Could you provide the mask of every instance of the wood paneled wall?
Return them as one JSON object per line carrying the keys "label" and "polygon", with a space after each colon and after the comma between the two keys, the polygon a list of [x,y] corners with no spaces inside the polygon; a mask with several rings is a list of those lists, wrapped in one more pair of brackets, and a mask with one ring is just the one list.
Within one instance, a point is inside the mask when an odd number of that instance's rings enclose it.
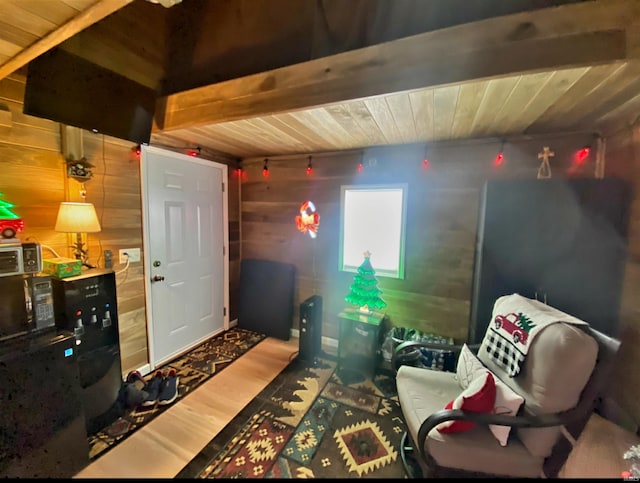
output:
{"label": "wood paneled wall", "polygon": [[[102,232],[88,234],[90,263],[104,268],[104,250],[111,250],[113,257],[113,268],[116,272],[117,296],[122,367],[124,373],[142,366],[148,362],[147,334],[143,262],[130,263],[128,269],[124,271],[125,265],[119,264],[119,250],[127,248],[140,248],[143,257],[142,242],[142,204],[139,160],[135,154],[135,143],[83,130],[84,155],[94,166],[92,179],[84,184],[86,191],[86,201],[94,204],[101,223]],[[80,199],[81,182],[67,177],[68,191],[68,198],[75,201]]]}
{"label": "wood paneled wall", "polygon": [[[86,201],[94,203],[103,231],[87,235],[89,263],[104,268],[104,252],[111,249],[116,275],[122,368],[124,374],[148,364],[147,327],[143,262],[132,263],[126,271],[118,262],[119,249],[139,247],[144,258],[142,239],[142,210],[140,166],[134,143],[80,129],[82,153],[91,164],[94,176],[83,184],[66,176],[66,157],[62,152],[64,134],[59,123],[22,114],[25,80],[23,74],[15,74],[0,81],[0,109],[10,112],[8,125],[0,124],[0,190],[4,199],[13,202],[15,211],[25,220],[26,229],[19,237],[24,240],[35,240],[52,249],[61,256],[72,257],[73,253],[69,246],[73,241],[72,236],[54,231],[59,202],[66,200],[81,201],[81,188],[86,189]],[[228,179],[230,239],[230,320],[237,318],[237,296],[240,266],[239,191],[239,179],[231,168]],[[234,160],[215,154],[203,148],[201,157],[228,164]],[[42,254],[46,259],[55,255],[45,247]],[[162,145],[164,138],[155,135],[154,144]],[[181,147],[166,145],[167,149],[181,151]],[[77,141],[71,149],[79,150]]]}
{"label": "wood paneled wall", "polygon": [[[338,256],[341,185],[392,183],[408,183],[408,212],[406,238],[406,274],[404,280],[377,277],[390,321],[395,326],[410,327],[463,341],[467,339],[472,276],[480,193],[485,181],[492,178],[536,178],[539,165],[538,153],[547,145],[556,153],[551,162],[553,177],[594,176],[595,152],[580,165],[573,158],[577,150],[593,142],[592,135],[585,134],[548,137],[502,143],[496,140],[482,140],[451,144],[408,145],[312,156],[313,174],[306,176],[307,156],[268,158],[269,177],[262,176],[264,158],[245,160],[242,187],[242,258],[259,258],[294,263],[297,273],[293,327],[298,328],[299,303],[312,294],[323,296],[323,336],[338,339],[336,315],[346,304],[344,299],[354,274],[338,271]],[[293,220],[306,199],[313,201],[320,216],[319,234],[315,240],[297,231]],[[496,167],[494,160],[501,148],[505,154],[502,164]],[[430,163],[426,169],[422,166],[425,155]],[[361,173],[356,169],[359,161],[365,166]],[[375,213],[371,213],[371,222],[375,224]],[[375,270],[375,253],[371,259]]]}
{"label": "wood paneled wall", "polygon": [[[85,182],[86,201],[94,204],[101,223],[102,231],[88,235],[89,263],[104,268],[104,250],[111,250],[114,255],[114,269],[117,273],[118,314],[120,329],[121,355],[123,371],[140,367],[147,363],[146,319],[142,263],[133,263],[126,272],[119,272],[123,267],[117,263],[119,248],[142,247],[140,181],[139,164],[132,150],[132,143],[82,130],[82,143],[86,159],[94,165],[93,178]],[[0,192],[4,193],[4,198],[15,204],[14,210],[25,220],[26,230],[19,236],[23,240],[35,240],[64,257],[73,257],[69,244],[73,242],[72,236],[54,231],[59,202],[66,200],[80,201],[82,184],[66,175],[66,161],[62,151],[61,124],[22,114],[25,80],[24,75],[14,74],[0,82],[0,102],[10,109],[12,120],[10,127],[0,127]],[[47,248],[43,248],[43,257],[50,258],[55,255]]]}
{"label": "wood paneled wall", "polygon": [[3,199],[14,204],[13,210],[25,220],[26,227],[20,238],[24,240],[37,241],[58,251],[66,251],[67,239],[65,234],[56,233],[53,229],[60,201],[64,200],[65,192],[65,166],[60,150],[60,132],[58,124],[22,114],[22,107],[25,79],[18,75],[12,75],[0,81],[0,107],[10,112],[10,119],[7,125],[0,126],[0,190],[3,194]]}

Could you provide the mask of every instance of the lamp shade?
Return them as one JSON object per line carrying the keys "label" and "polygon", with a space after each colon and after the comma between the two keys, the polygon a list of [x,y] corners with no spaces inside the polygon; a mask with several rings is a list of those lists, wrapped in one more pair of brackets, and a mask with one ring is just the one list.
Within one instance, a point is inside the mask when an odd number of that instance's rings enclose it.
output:
{"label": "lamp shade", "polygon": [[55,227],[55,231],[73,233],[84,233],[101,232],[101,227],[93,203],[69,202],[62,202],[60,205]]}

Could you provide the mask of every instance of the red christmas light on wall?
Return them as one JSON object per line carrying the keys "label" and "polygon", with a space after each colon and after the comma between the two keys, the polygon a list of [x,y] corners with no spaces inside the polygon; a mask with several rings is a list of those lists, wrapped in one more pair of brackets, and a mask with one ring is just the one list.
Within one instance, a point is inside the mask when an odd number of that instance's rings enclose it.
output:
{"label": "red christmas light on wall", "polygon": [[263,177],[268,177],[269,175],[268,160],[269,159],[265,158],[263,168]]}
{"label": "red christmas light on wall", "polygon": [[187,151],[187,154],[190,156],[195,157],[199,156],[201,152],[201,148],[199,146],[194,149],[191,149]]}
{"label": "red christmas light on wall", "polygon": [[590,153],[590,146],[586,146],[581,149],[575,154],[575,159],[577,163],[577,164],[581,164],[589,157]]}
{"label": "red christmas light on wall", "polygon": [[309,156],[308,159],[308,164],[306,169],[306,173],[308,176],[312,174],[313,172],[312,164],[311,162],[312,156]]}
{"label": "red christmas light on wall", "polygon": [[428,154],[429,150],[429,146],[428,143],[425,147],[424,155],[423,158],[422,163],[422,167],[424,170],[428,169],[429,165]]}
{"label": "red christmas light on wall", "polygon": [[502,165],[504,161],[504,149],[505,141],[503,140],[501,144],[501,146],[500,150],[494,159],[493,164],[496,168]]}
{"label": "red christmas light on wall", "polygon": [[239,158],[237,158],[236,161],[236,166],[233,172],[236,177],[242,178],[243,172],[242,164],[242,160]]}
{"label": "red christmas light on wall", "polygon": [[362,172],[364,168],[363,163],[361,162],[359,162],[357,168],[358,172]]}

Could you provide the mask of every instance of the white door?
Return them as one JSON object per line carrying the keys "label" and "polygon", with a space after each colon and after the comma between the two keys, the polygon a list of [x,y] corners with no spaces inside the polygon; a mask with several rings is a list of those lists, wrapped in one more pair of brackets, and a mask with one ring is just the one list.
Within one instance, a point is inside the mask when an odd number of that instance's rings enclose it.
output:
{"label": "white door", "polygon": [[142,170],[145,267],[150,364],[152,369],[194,347],[211,336],[228,328],[228,256],[225,248],[228,244],[227,193],[223,184],[227,177],[227,166],[150,146],[142,146],[141,161]]}

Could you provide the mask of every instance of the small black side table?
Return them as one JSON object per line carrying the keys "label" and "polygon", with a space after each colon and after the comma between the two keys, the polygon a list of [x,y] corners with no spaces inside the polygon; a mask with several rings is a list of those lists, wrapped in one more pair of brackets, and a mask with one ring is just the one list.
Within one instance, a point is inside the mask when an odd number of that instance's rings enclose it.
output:
{"label": "small black side table", "polygon": [[341,380],[346,384],[359,382],[373,375],[380,364],[381,356],[380,352],[382,323],[385,317],[385,313],[375,312],[365,314],[354,308],[347,308],[338,314],[339,326],[338,357],[337,373]]}

